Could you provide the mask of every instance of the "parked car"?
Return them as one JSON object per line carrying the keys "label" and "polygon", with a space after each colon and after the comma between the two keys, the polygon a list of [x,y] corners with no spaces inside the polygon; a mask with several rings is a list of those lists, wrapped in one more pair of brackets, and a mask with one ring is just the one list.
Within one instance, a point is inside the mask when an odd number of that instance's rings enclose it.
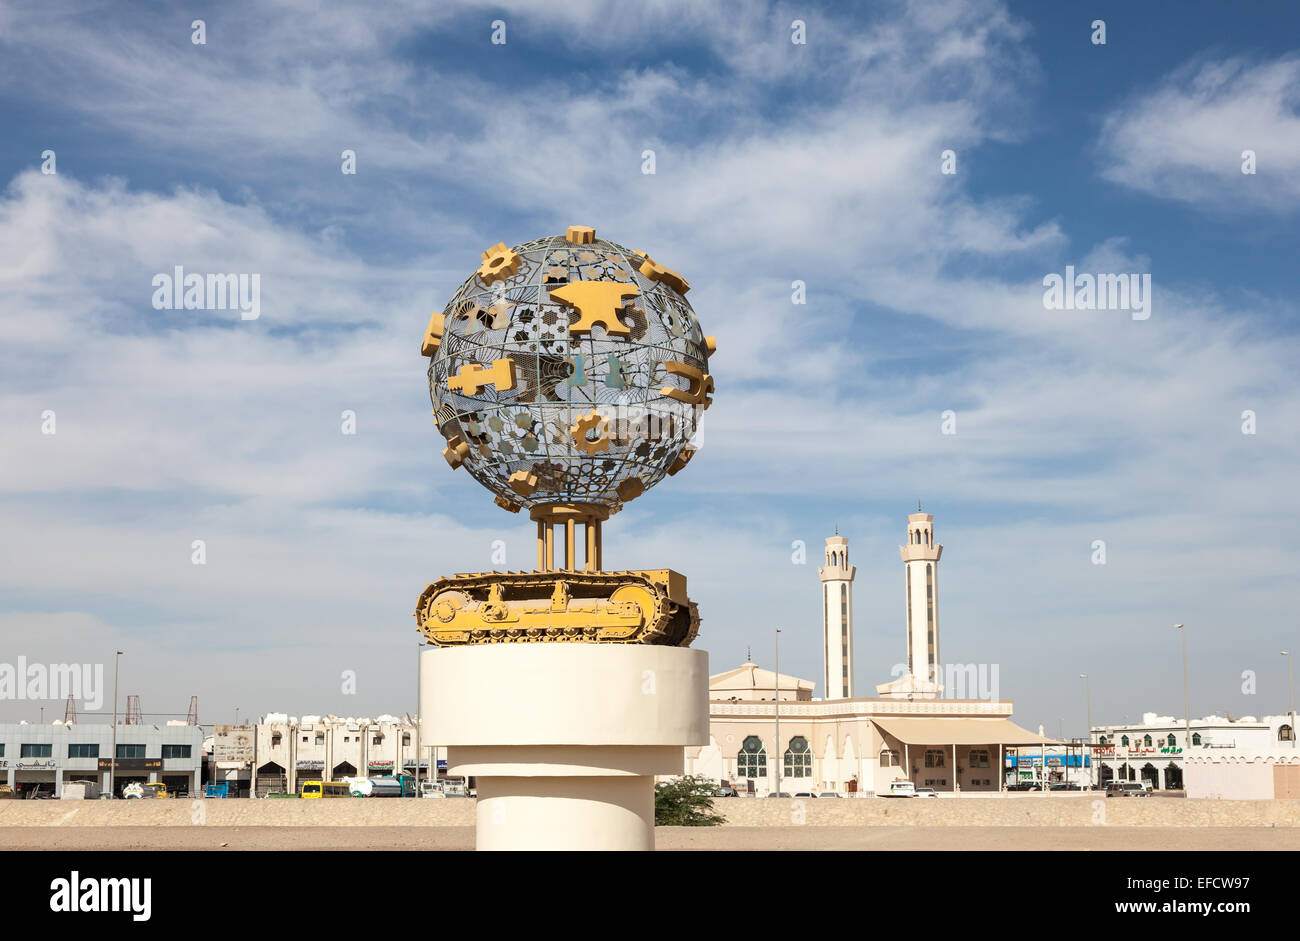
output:
{"label": "parked car", "polygon": [[811,792],[806,791],[802,792],[796,792],[793,796],[797,799],[810,799],[815,798],[818,796]]}
{"label": "parked car", "polygon": [[1049,785],[1049,789],[1052,791],[1078,791],[1082,789],[1081,786],[1075,783],[1067,782],[1054,782]]}
{"label": "parked car", "polygon": [[830,791],[824,791],[817,795],[820,798],[839,798],[841,795],[836,792]]}
{"label": "parked car", "polygon": [[1143,782],[1117,782],[1107,785],[1106,792],[1107,798],[1114,797],[1148,797],[1150,792]]}
{"label": "parked car", "polygon": [[916,790],[913,782],[909,781],[894,781],[889,783],[887,792],[880,796],[891,798],[911,798],[915,797]]}
{"label": "parked car", "polygon": [[729,785],[723,784],[716,789],[714,796],[719,797],[734,797],[738,796],[736,790]]}
{"label": "parked car", "polygon": [[773,792],[766,795],[770,798],[789,798],[792,796],[788,793],[784,792]]}
{"label": "parked car", "polygon": [[921,787],[915,789],[914,797],[919,798],[937,798],[937,795],[933,788],[927,787]]}
{"label": "parked car", "polygon": [[11,787],[7,785],[0,785],[0,799],[12,799],[14,795]]}

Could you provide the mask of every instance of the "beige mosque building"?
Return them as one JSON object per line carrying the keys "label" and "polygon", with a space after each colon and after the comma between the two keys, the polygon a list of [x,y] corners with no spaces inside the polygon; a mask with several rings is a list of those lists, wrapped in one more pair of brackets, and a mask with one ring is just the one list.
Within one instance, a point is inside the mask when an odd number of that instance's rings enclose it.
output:
{"label": "beige mosque building", "polygon": [[762,796],[777,790],[777,755],[781,761],[779,790],[783,793],[885,794],[893,781],[906,781],[941,792],[998,792],[1004,789],[1005,755],[1010,751],[1041,748],[1054,743],[1011,722],[1013,702],[989,698],[953,698],[945,692],[939,642],[938,569],[943,547],[935,541],[932,515],[919,512],[908,516],[907,544],[899,547],[904,568],[906,673],[877,687],[875,697],[855,697],[853,685],[853,585],[856,569],[849,561],[848,539],[837,534],[826,539],[824,566],[819,569],[822,597],[825,699],[813,699],[814,682],[763,669],[751,662],[710,677],[710,743],[686,749],[685,772],[728,782],[738,790]]}

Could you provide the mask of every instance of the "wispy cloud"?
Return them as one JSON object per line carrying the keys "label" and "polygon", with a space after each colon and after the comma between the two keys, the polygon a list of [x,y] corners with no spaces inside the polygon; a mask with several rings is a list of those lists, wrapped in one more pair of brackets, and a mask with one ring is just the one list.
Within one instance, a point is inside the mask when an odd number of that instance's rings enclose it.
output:
{"label": "wispy cloud", "polygon": [[[1191,62],[1169,75],[1154,88],[1146,89],[1105,118],[1100,140],[1104,178],[1159,196],[1219,211],[1259,210],[1290,213],[1300,206],[1300,57],[1294,54],[1261,62],[1239,57]],[[1256,169],[1253,174],[1243,173],[1244,151],[1254,152]]]}

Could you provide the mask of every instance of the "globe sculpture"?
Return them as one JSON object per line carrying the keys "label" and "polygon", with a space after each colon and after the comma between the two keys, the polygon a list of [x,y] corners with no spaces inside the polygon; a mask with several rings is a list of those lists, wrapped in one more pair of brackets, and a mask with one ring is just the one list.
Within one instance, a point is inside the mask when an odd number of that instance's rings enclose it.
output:
{"label": "globe sculpture", "polygon": [[[510,248],[501,242],[482,252],[482,263],[430,321],[422,345],[436,425],[448,444],[442,453],[452,468],[462,468],[495,494],[496,504],[513,513],[527,509],[538,527],[537,571],[455,575],[428,585],[415,612],[420,631],[439,646],[486,643],[609,642],[688,645],[698,632],[699,615],[686,593],[684,576],[670,570],[603,572],[601,526],[609,516],[688,463],[696,449],[690,444],[714,387],[707,363],[715,348],[686,299],[688,281],[646,254],[597,237],[592,227],[572,225],[564,235],[538,239]],[[582,567],[578,567],[578,526],[586,544]],[[561,539],[564,550],[557,567],[556,548]]]}

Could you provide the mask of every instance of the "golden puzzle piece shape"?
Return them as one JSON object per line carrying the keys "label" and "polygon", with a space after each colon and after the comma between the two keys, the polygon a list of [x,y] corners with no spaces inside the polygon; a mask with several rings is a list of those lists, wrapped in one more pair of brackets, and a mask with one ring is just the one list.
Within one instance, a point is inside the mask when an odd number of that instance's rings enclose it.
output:
{"label": "golden puzzle piece shape", "polygon": [[444,334],[444,315],[439,312],[434,312],[431,317],[422,344],[422,355],[428,357],[433,356],[441,344]]}
{"label": "golden puzzle piece shape", "polygon": [[661,387],[661,394],[679,401],[693,405],[702,405],[706,409],[711,405],[712,399],[708,394],[714,391],[713,377],[690,365],[675,361],[666,361],[663,366],[671,374],[689,379],[690,387],[687,391],[671,386]]}
{"label": "golden puzzle piece shape", "polygon": [[630,477],[619,484],[615,489],[621,501],[628,502],[645,492],[645,485],[639,477]]}
{"label": "golden puzzle piece shape", "polygon": [[498,391],[509,391],[515,387],[516,377],[515,364],[511,358],[494,360],[490,369],[486,369],[480,364],[465,364],[456,376],[448,376],[447,385],[450,390],[460,391],[469,396],[478,395],[482,389],[488,385],[494,385]]}
{"label": "golden puzzle piece shape", "polygon": [[568,330],[571,335],[581,332],[589,332],[595,324],[602,324],[607,334],[629,335],[631,329],[619,320],[617,314],[622,309],[624,300],[637,295],[639,291],[636,285],[609,281],[578,281],[550,289],[550,296],[564,304],[573,307],[580,315],[578,321],[570,324]]}
{"label": "golden puzzle piece shape", "polygon": [[644,252],[638,250],[634,253],[644,259],[639,269],[640,273],[646,277],[660,282],[672,288],[682,295],[686,294],[690,288],[689,284],[681,274],[657,263]]}
{"label": "golden puzzle piece shape", "polygon": [[453,435],[448,441],[448,447],[441,452],[453,470],[459,468],[470,453],[469,445],[458,435]]}
{"label": "golden puzzle piece shape", "polygon": [[595,234],[595,227],[574,225],[567,228],[565,237],[568,242],[576,244],[590,244],[594,242]]}
{"label": "golden puzzle piece shape", "polygon": [[522,496],[530,496],[537,488],[539,481],[536,474],[526,470],[515,471],[509,478],[508,483],[511,489]]}

